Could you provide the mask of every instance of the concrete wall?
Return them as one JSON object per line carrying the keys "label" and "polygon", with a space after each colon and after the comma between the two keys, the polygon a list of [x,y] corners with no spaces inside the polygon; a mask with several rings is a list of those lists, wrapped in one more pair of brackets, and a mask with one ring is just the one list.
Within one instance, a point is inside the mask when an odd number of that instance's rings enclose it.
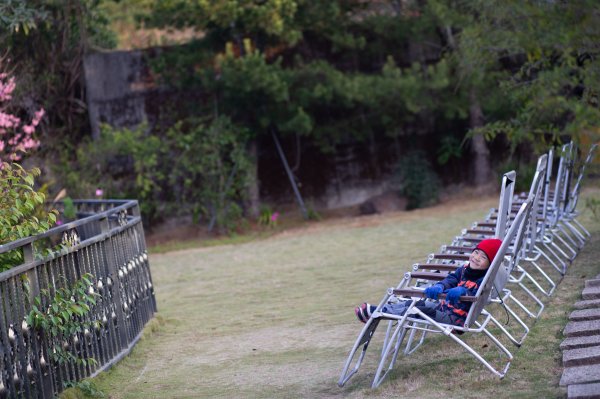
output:
{"label": "concrete wall", "polygon": [[84,67],[86,87],[88,109],[93,138],[99,137],[100,123],[107,123],[116,127],[134,127],[147,120],[145,96],[150,92],[155,89],[155,85],[150,76],[143,59],[142,51],[116,51],[114,52],[100,52],[87,55],[84,60]]}
{"label": "concrete wall", "polygon": [[[186,107],[194,106],[199,101],[203,101],[202,94],[197,91],[178,91],[173,88],[159,86],[148,65],[149,61],[169,48],[155,48],[141,51],[121,51],[92,53],[85,57],[84,65],[90,123],[94,138],[99,137],[101,124],[105,123],[118,128],[131,128],[148,121],[150,128],[156,123],[169,126],[186,113]],[[393,139],[380,137],[367,143],[350,142],[337,147],[334,153],[324,154],[316,145],[305,140],[300,145],[294,137],[281,137],[282,144],[290,165],[297,164],[297,153],[301,153],[299,166],[295,172],[304,199],[311,199],[318,207],[329,209],[357,205],[372,197],[381,195],[389,190],[388,180],[393,166],[409,146],[409,141],[418,136],[423,145],[427,141],[423,134],[424,130],[422,125],[419,131],[414,132],[412,138],[404,137]],[[260,194],[262,199],[271,202],[294,202],[290,184],[270,136],[264,135],[258,141],[258,178],[260,182]]]}

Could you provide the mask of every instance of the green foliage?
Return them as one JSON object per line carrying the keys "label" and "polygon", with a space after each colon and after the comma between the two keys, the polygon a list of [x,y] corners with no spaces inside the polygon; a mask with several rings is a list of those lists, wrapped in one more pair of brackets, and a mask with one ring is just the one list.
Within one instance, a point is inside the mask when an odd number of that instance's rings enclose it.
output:
{"label": "green foliage", "polygon": [[179,122],[166,132],[166,142],[170,170],[168,182],[178,200],[192,205],[194,212],[208,220],[209,231],[216,225],[223,232],[231,231],[242,215],[242,209],[238,203],[244,196],[248,179],[249,161],[245,149],[245,132],[231,123],[229,119],[222,117],[211,121],[194,119]]}
{"label": "green foliage", "polygon": [[462,156],[462,144],[459,140],[452,136],[444,136],[440,141],[438,150],[437,155],[437,160],[438,164],[443,165],[447,164],[452,158],[460,159]]}
{"label": "green foliage", "polygon": [[437,202],[440,185],[439,179],[433,170],[430,163],[427,159],[425,153],[418,150],[410,152],[401,158],[395,168],[394,175],[394,180],[398,185],[400,194],[407,198],[407,209],[422,208]]}
{"label": "green foliage", "polygon": [[[427,66],[413,60],[406,61],[402,45],[408,45],[409,40],[435,41],[437,27],[431,17],[413,18],[404,7],[389,13],[372,13],[365,2],[316,2],[296,1],[286,23],[302,34],[300,41],[288,40],[284,36],[271,35],[267,40],[259,23],[242,22],[250,15],[259,19],[250,9],[272,6],[270,1],[258,6],[246,1],[231,2],[226,6],[211,2],[184,5],[178,2],[164,0],[155,11],[155,22],[165,24],[169,21],[176,26],[191,24],[207,32],[205,39],[185,47],[179,52],[172,52],[154,63],[155,72],[171,84],[188,87],[194,86],[214,99],[211,108],[197,110],[200,115],[213,113],[215,108],[238,125],[245,127],[252,136],[269,134],[272,127],[283,134],[290,133],[308,136],[325,151],[332,151],[337,144],[353,140],[370,140],[376,134],[395,136],[406,133],[402,125],[421,123],[423,118],[433,114],[440,122],[466,118],[468,105],[462,92],[457,93],[451,82],[455,65],[444,59]],[[208,10],[212,7],[227,15],[227,26],[206,22],[217,17],[207,14],[207,19],[196,18],[198,9]],[[369,59],[377,57],[376,64],[361,65],[359,61],[363,55]],[[377,50],[365,45],[367,41],[378,41]],[[390,29],[381,29],[382,23]]]}
{"label": "green foliage", "polygon": [[[44,193],[34,190],[34,178],[40,175],[40,170],[36,168],[27,171],[17,164],[3,163],[0,168],[0,213],[0,244],[5,244],[23,238],[47,231],[56,222],[57,210],[46,212],[43,207],[45,198]],[[15,250],[0,254],[0,271],[5,271],[16,265],[22,264],[24,260],[22,250]]]}
{"label": "green foliage", "polygon": [[229,38],[242,37],[249,35],[259,35],[268,38],[279,38],[293,43],[299,39],[300,33],[293,25],[293,20],[298,6],[297,1],[289,0],[269,0],[260,2],[244,0],[183,2],[176,0],[158,0],[151,15],[147,16],[147,22],[152,26],[174,26],[179,27],[192,26],[201,31],[216,31]]}
{"label": "green foliage", "polygon": [[76,218],[76,209],[74,205],[73,200],[69,197],[65,197],[63,200],[63,215],[66,219],[73,220]]}
{"label": "green foliage", "polygon": [[54,156],[55,148],[63,146],[66,141],[78,142],[89,128],[83,75],[83,57],[91,47],[111,48],[115,44],[114,37],[106,28],[107,20],[99,9],[99,5],[103,0],[63,0],[57,1],[35,0],[1,0],[0,5],[0,45],[11,68],[18,72],[16,76],[20,87],[15,96],[15,105],[23,109],[31,109],[31,104],[42,104],[47,114],[41,127],[44,138],[43,152],[47,151]]}
{"label": "green foliage", "polygon": [[320,221],[322,218],[321,214],[317,211],[315,210],[313,206],[308,206],[307,209],[307,219],[313,221]]}
{"label": "green foliage", "polygon": [[43,20],[47,17],[47,11],[36,7],[32,7],[30,1],[24,0],[3,0],[0,4],[0,28],[1,28],[10,32],[17,32],[21,31],[28,35],[30,30],[35,29],[37,26],[38,21]]}
{"label": "green foliage", "polygon": [[472,19],[460,33],[461,65],[473,67],[478,64],[481,77],[499,71],[496,85],[489,87],[486,93],[492,91],[503,94],[510,103],[510,113],[489,117],[490,123],[473,134],[482,133],[488,138],[505,133],[514,149],[520,142],[533,142],[539,150],[545,150],[549,145],[559,142],[561,135],[569,135],[577,140],[588,135],[594,142],[599,138],[600,110],[597,98],[597,88],[600,81],[600,61],[596,55],[596,44],[600,39],[600,26],[595,1],[564,2],[514,1],[498,2],[475,1],[462,4],[463,15],[470,15]]}
{"label": "green foliage", "polygon": [[189,119],[176,123],[161,136],[145,132],[145,125],[134,129],[113,129],[103,125],[99,140],[87,141],[77,149],[77,161],[73,164],[67,164],[58,171],[63,178],[71,195],[86,197],[92,196],[97,187],[101,187],[107,198],[134,198],[140,200],[140,209],[147,222],[152,222],[162,216],[191,213],[196,221],[203,220],[212,231],[215,226],[222,232],[234,231],[243,213],[241,206],[248,180],[249,161],[245,149],[247,132],[231,123],[228,118],[206,119]]}
{"label": "green foliage", "polygon": [[162,149],[162,145],[158,137],[145,133],[146,127],[142,125],[135,129],[113,129],[106,125],[102,125],[100,139],[95,141],[88,139],[77,148],[77,161],[73,164],[66,164],[58,172],[62,177],[72,196],[81,197],[93,197],[96,188],[101,187],[108,198],[134,198],[139,200],[141,211],[150,220],[156,217],[157,207],[156,197],[158,188],[163,177],[162,172],[169,173],[168,169],[159,169],[159,160]]}
{"label": "green foliage", "polygon": [[35,297],[32,309],[26,318],[27,323],[34,328],[44,331],[50,338],[54,345],[50,354],[51,359],[60,364],[73,361],[83,365],[96,363],[93,358],[80,358],[68,350],[72,337],[81,335],[81,339],[86,339],[90,329],[94,327],[92,322],[85,321],[85,316],[89,313],[99,294],[94,292],[92,283],[93,277],[90,273],[86,273],[70,287],[64,282],[65,287],[55,288],[53,294],[50,290],[42,289],[41,296]]}
{"label": "green foliage", "polygon": [[264,204],[261,208],[260,213],[258,220],[259,224],[269,227],[273,228],[277,226],[279,216],[279,212],[275,212],[269,207]]}
{"label": "green foliage", "polygon": [[286,75],[279,62],[269,64],[263,55],[256,51],[243,57],[237,58],[230,54],[224,57],[220,66],[220,79],[209,87],[216,91],[220,95],[222,111],[228,115],[233,121],[242,122],[255,133],[265,129],[272,124],[283,120],[288,121],[293,118],[294,109],[288,109],[289,99],[289,83]]}
{"label": "green foliage", "polygon": [[90,398],[101,399],[106,398],[106,394],[96,386],[96,385],[93,381],[88,379],[84,379],[84,380],[76,382],[70,382],[64,383],[65,390],[59,396],[60,399],[85,399]]}

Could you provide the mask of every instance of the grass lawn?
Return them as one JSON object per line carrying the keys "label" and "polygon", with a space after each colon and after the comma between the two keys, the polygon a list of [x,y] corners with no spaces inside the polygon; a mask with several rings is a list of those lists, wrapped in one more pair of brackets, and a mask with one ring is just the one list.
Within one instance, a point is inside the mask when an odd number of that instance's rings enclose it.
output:
{"label": "grass lawn", "polygon": [[[515,358],[506,377],[500,381],[457,346],[442,336],[431,337],[431,344],[407,358],[401,358],[387,380],[376,391],[369,388],[374,373],[381,339],[375,339],[360,371],[342,389],[336,385],[345,359],[362,326],[355,318],[352,308],[363,301],[379,302],[387,287],[395,286],[413,263],[421,261],[473,222],[482,218],[498,200],[493,197],[456,200],[428,209],[312,223],[258,241],[161,253],[151,253],[150,260],[159,312],[146,329],[144,337],[126,359],[94,380],[97,387],[113,398],[311,398],[492,397],[497,398],[564,397],[566,391],[558,386],[561,370],[560,343],[571,305],[580,298],[584,280],[600,274],[600,225],[586,209],[580,219],[593,235],[551,298],[546,299],[546,310],[535,324],[521,349],[514,349]],[[586,196],[600,197],[600,189],[587,189]]]}

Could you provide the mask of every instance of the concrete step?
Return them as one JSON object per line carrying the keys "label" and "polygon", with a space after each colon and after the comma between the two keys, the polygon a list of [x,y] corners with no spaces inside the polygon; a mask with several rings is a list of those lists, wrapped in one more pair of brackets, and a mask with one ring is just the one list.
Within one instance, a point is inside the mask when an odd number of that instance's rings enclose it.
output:
{"label": "concrete step", "polygon": [[596,299],[594,300],[589,300],[579,301],[574,304],[574,307],[577,309],[598,308],[600,308],[600,299]]}
{"label": "concrete step", "polygon": [[577,384],[569,385],[567,391],[568,399],[596,399],[600,398],[600,383],[593,383],[589,384]]}
{"label": "concrete step", "polygon": [[571,321],[568,323],[563,331],[563,334],[568,337],[583,336],[597,335],[600,330],[600,320],[588,320],[584,321]]}
{"label": "concrete step", "polygon": [[571,349],[563,351],[563,367],[567,367],[587,365],[596,364],[600,369],[600,346],[594,346],[592,347],[587,347],[583,348]]}
{"label": "concrete step", "polygon": [[600,346],[600,335],[589,335],[591,336],[570,337],[561,342],[560,346],[561,350],[566,350],[570,349],[583,348],[593,346]]}
{"label": "concrete step", "polygon": [[585,281],[585,287],[596,287],[600,286],[600,279],[598,278],[594,279],[588,280]]}
{"label": "concrete step", "polygon": [[593,309],[584,309],[573,311],[569,316],[569,320],[574,321],[591,320],[595,320],[600,319],[600,308],[597,308]]}
{"label": "concrete step", "polygon": [[582,298],[585,300],[589,300],[600,299],[600,286],[593,286],[589,287],[585,287],[582,293]]}
{"label": "concrete step", "polygon": [[575,384],[596,383],[600,382],[600,365],[586,365],[582,366],[567,367],[563,371],[563,373],[560,381],[560,385],[563,386]]}

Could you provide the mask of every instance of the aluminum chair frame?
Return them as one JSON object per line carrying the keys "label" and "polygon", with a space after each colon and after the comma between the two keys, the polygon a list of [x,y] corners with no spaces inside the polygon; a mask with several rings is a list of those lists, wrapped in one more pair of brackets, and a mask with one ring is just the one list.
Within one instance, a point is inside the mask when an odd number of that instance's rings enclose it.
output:
{"label": "aluminum chair frame", "polygon": [[[393,367],[398,355],[400,346],[408,330],[421,331],[424,333],[416,347],[412,345],[414,335],[411,331],[405,353],[409,354],[414,352],[424,341],[425,335],[429,332],[441,333],[450,338],[470,353],[490,371],[501,379],[507,372],[513,357],[510,351],[495,337],[486,329],[487,325],[491,322],[501,329],[502,325],[484,308],[493,301],[492,289],[496,289],[496,295],[505,288],[496,286],[496,276],[505,263],[505,255],[512,241],[517,235],[524,236],[525,229],[523,225],[528,216],[533,202],[528,200],[523,204],[507,234],[507,239],[502,244],[484,279],[477,292],[475,297],[461,297],[461,299],[475,298],[463,327],[440,323],[430,318],[414,306],[415,300],[403,317],[381,312],[382,307],[389,301],[390,297],[397,295],[409,280],[405,278],[396,289],[388,289],[372,316],[366,323],[354,344],[344,365],[338,384],[341,388],[359,369],[369,345],[381,320],[398,321],[395,330],[390,334],[390,325],[386,334],[378,368],[373,382],[372,387],[379,386],[387,374]],[[486,360],[474,349],[452,332],[459,331],[473,333],[482,333],[486,336],[495,344],[499,351],[505,355],[507,360],[503,367],[495,367]],[[479,315],[483,315],[484,320],[478,321]],[[516,261],[516,257],[512,257],[512,261]],[[505,270],[510,266],[504,266]]]}

